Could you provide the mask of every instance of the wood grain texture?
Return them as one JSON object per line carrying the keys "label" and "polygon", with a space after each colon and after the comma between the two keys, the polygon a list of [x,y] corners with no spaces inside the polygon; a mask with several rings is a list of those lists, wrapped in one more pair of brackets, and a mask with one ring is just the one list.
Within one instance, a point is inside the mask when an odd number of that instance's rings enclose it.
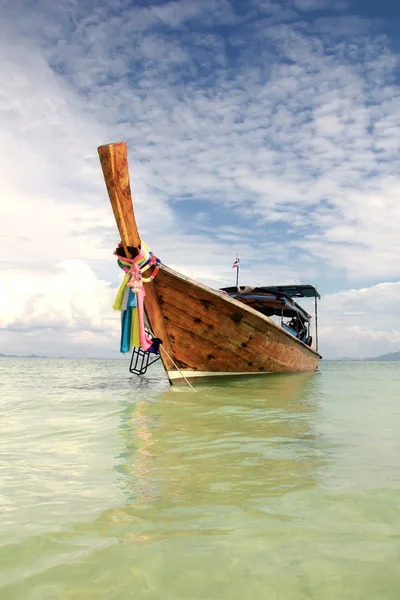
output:
{"label": "wood grain texture", "polygon": [[[318,366],[319,354],[286,332],[272,321],[255,310],[221,292],[213,290],[162,265],[155,280],[145,284],[145,309],[151,332],[163,341],[161,356],[165,369],[170,372],[177,365],[178,369],[197,371],[230,373],[239,372],[253,373],[272,372],[276,373],[312,371]],[[140,238],[135,218],[130,187],[126,142],[99,146],[98,151],[107,188],[121,240],[128,257],[128,247],[140,248]]]}
{"label": "wood grain texture", "polygon": [[163,341],[160,351],[162,361],[166,371],[174,369],[172,360],[174,356],[174,352],[166,326],[155,286],[154,280],[151,282],[145,283],[145,292],[146,294],[144,303],[146,315],[151,329],[151,333]]}
{"label": "wood grain texture", "polygon": [[120,236],[126,255],[130,256],[127,246],[131,246],[137,248],[140,246],[140,238],[133,210],[127,155],[127,147],[125,142],[105,145],[98,147],[98,152],[106,185]]}
{"label": "wood grain texture", "polygon": [[[135,218],[130,183],[126,142],[99,146],[98,151],[106,185],[114,215],[126,256],[130,257],[128,246],[139,248],[141,243],[140,237]],[[173,355],[173,352],[160,308],[156,291],[153,282],[145,284],[145,298],[144,305],[147,318],[152,332],[163,341],[163,350],[161,350],[161,356],[165,369],[169,370],[173,368],[173,364],[169,357]]]}
{"label": "wood grain texture", "polygon": [[269,372],[280,373],[312,371],[318,366],[319,355],[315,351],[287,333],[267,317],[224,294],[192,281],[168,268],[163,266],[154,282],[161,312],[172,348],[174,361],[180,369],[213,372]]}

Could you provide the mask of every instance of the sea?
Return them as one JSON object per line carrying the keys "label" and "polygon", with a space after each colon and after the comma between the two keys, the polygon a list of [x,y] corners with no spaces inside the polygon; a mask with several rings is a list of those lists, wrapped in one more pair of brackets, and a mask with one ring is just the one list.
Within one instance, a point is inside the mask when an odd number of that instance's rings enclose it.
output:
{"label": "sea", "polygon": [[398,600],[400,596],[400,362],[321,362],[320,373],[266,376],[208,383],[170,387],[159,363],[141,378],[130,376],[127,361],[1,358],[0,363],[0,600],[310,600]]}

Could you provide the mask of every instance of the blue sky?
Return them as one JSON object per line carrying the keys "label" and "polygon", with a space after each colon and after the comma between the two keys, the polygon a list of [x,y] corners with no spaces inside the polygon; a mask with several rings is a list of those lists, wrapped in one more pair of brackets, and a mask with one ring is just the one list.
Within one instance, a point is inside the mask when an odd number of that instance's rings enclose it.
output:
{"label": "blue sky", "polygon": [[97,158],[97,145],[125,139],[128,143],[137,214],[142,236],[166,263],[216,288],[235,280],[231,267],[237,251],[241,259],[243,284],[316,283],[324,296],[321,306],[321,347],[326,356],[367,356],[400,349],[399,306],[400,287],[399,190],[400,92],[398,78],[400,6],[393,2],[310,0],[249,0],[61,2],[47,1],[3,3],[0,30],[1,73],[0,130],[1,239],[0,244],[0,352],[26,352],[35,348],[46,354],[113,356],[118,334],[118,320],[109,308],[119,276],[112,257],[116,233]]}

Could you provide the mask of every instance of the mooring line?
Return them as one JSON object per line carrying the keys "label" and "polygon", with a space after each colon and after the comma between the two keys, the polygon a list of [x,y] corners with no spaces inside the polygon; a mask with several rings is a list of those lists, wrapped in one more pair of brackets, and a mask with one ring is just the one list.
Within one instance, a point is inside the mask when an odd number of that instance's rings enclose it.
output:
{"label": "mooring line", "polygon": [[181,375],[190,388],[196,393],[197,392],[195,389],[182,372],[170,356],[166,350],[163,346],[164,345],[160,345],[160,349],[163,350],[173,365],[178,371]]}

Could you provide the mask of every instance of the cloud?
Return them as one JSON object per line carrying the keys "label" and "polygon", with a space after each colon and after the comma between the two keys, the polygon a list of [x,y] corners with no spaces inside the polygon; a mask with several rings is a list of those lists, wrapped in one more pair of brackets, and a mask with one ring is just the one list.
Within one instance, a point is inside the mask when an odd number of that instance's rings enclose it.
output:
{"label": "cloud", "polygon": [[345,0],[294,0],[294,5],[298,10],[308,12],[308,11],[325,10],[342,11],[348,9],[349,3]]}
{"label": "cloud", "polygon": [[37,341],[33,351],[37,354],[47,353],[51,356],[74,352],[81,356],[82,347],[92,347],[92,353],[103,349],[106,342],[109,346],[108,356],[112,356],[117,346],[119,326],[119,315],[110,311],[115,293],[107,282],[99,280],[86,264],[78,260],[68,260],[44,271],[35,272],[28,269],[13,271],[2,277],[0,284],[0,341],[14,342],[8,349],[8,353],[27,352],[33,339]]}
{"label": "cloud", "polygon": [[102,318],[102,310],[105,298],[110,302],[111,297],[108,284],[97,279],[89,267],[79,260],[70,260],[59,264],[56,268],[46,273],[33,273],[28,270],[9,275],[9,281],[2,283],[2,290],[0,311],[1,317],[0,326],[21,330],[40,329],[46,327],[57,329],[82,330],[98,331],[103,327]]}
{"label": "cloud", "polygon": [[324,296],[320,304],[320,331],[321,350],[324,354],[326,348],[326,358],[356,357],[361,358],[373,357],[393,351],[399,351],[400,345],[400,328],[399,324],[400,312],[400,282],[378,284],[370,288],[354,289]]}
{"label": "cloud", "polygon": [[[201,17],[199,5],[174,2],[146,9],[116,11],[111,21],[103,9],[80,19],[76,28],[60,43],[49,42],[42,54],[42,68],[47,74],[40,89],[52,89],[52,98],[67,96],[65,121],[76,125],[69,133],[77,149],[72,154],[65,131],[55,123],[47,147],[52,156],[58,155],[70,182],[51,168],[53,187],[87,190],[85,201],[93,206],[94,192],[100,190],[94,140],[127,137],[134,154],[139,216],[142,196],[152,205],[157,202],[161,213],[169,211],[171,198],[187,204],[194,199],[210,200],[230,210],[234,217],[262,218],[268,232],[268,222],[279,220],[291,228],[295,220],[297,237],[314,259],[315,235],[326,245],[331,264],[339,271],[344,270],[350,278],[360,274],[357,256],[353,262],[352,244],[347,247],[348,258],[340,263],[331,260],[337,255],[327,220],[329,214],[334,229],[337,221],[352,221],[342,201],[356,190],[374,188],[383,198],[394,174],[395,163],[398,91],[389,84],[397,63],[384,38],[364,32],[346,53],[337,32],[337,19],[325,20],[324,31],[310,33],[302,22],[270,26],[260,30],[252,24],[221,38],[210,27],[208,33],[187,30],[190,20]],[[228,25],[234,16],[228,2],[218,16]],[[246,40],[246,48],[232,61],[230,48]],[[36,152],[35,171],[43,172],[47,162]],[[40,95],[33,108],[38,116],[46,103]],[[365,212],[362,194],[357,209],[356,219]],[[60,115],[60,106],[57,102],[51,114]],[[85,135],[78,145],[78,127]],[[371,243],[372,256],[380,250]],[[393,261],[392,277],[399,275]],[[215,5],[211,3],[206,8],[214,14]],[[82,162],[83,143],[87,159]],[[369,230],[360,231],[370,240]],[[43,123],[44,116],[31,122]],[[174,28],[183,27],[177,36]],[[60,148],[67,150],[62,158]],[[16,97],[14,90],[7,97]]]}
{"label": "cloud", "polygon": [[[281,283],[290,281],[319,281],[320,288],[370,286],[380,281],[399,278],[397,223],[399,113],[400,96],[396,78],[398,58],[381,25],[360,15],[336,15],[347,6],[322,1],[270,2],[251,1],[238,7],[233,3],[208,0],[203,3],[180,1],[129,5],[120,2],[71,4],[21,2],[7,5],[1,25],[0,48],[3,59],[0,87],[0,142],[1,220],[0,255],[1,281],[12,287],[10,273],[30,272],[39,280],[62,261],[81,260],[97,278],[115,288],[118,278],[112,256],[116,235],[95,148],[106,141],[128,140],[131,171],[138,220],[142,234],[164,261],[214,286],[230,283],[232,258],[239,251],[245,277],[255,283]],[[8,305],[6,316],[12,328],[12,307]]]}

